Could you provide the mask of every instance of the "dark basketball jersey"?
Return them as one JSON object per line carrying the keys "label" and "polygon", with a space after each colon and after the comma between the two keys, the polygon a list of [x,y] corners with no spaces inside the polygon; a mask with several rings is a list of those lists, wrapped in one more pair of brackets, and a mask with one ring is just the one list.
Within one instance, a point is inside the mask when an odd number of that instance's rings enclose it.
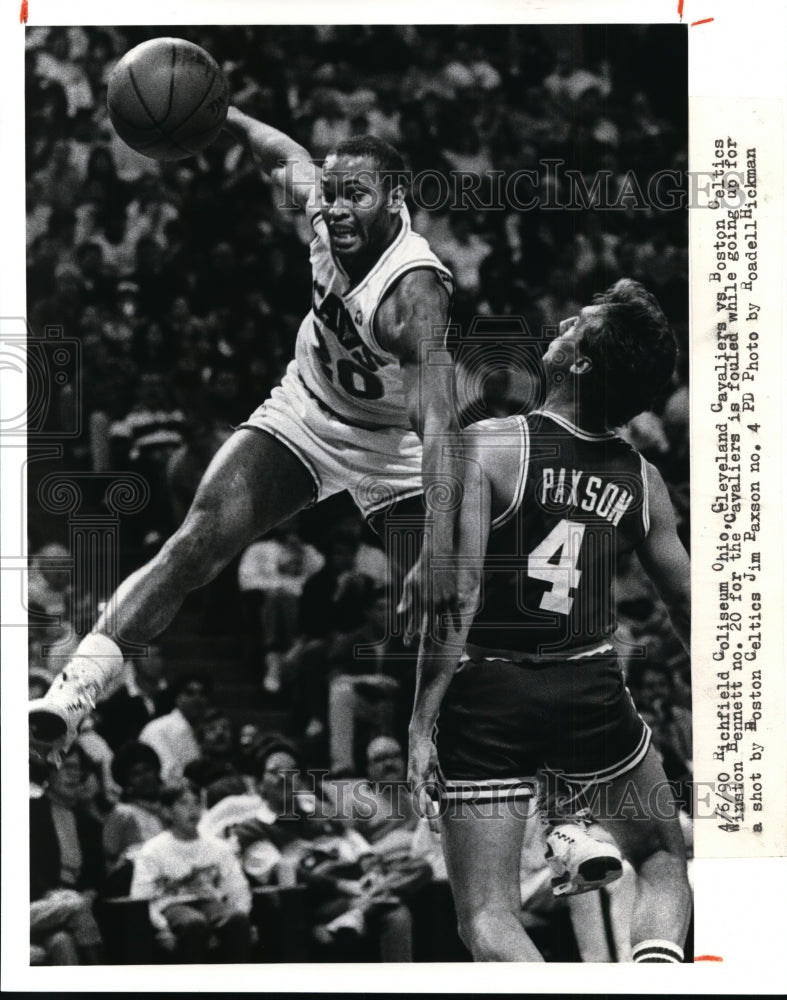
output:
{"label": "dark basketball jersey", "polygon": [[643,458],[614,433],[589,434],[558,415],[539,410],[527,417],[517,417],[522,433],[521,462],[516,470],[517,488],[510,508],[493,521],[484,570],[481,605],[470,630],[467,642],[490,649],[519,651],[532,654],[570,652],[606,640],[614,629],[613,585],[617,555],[638,546],[648,531],[647,482]]}

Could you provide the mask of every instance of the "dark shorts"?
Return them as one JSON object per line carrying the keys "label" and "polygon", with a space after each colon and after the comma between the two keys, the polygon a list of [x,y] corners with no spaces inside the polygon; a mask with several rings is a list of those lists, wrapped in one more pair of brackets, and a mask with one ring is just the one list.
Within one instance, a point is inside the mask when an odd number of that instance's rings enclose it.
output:
{"label": "dark shorts", "polygon": [[575,659],[517,663],[500,659],[471,660],[461,665],[448,689],[439,715],[436,740],[444,793],[449,798],[480,798],[532,794],[529,778],[550,771],[573,783],[582,784],[610,780],[632,769],[646,756],[652,733],[637,713],[613,651]]}

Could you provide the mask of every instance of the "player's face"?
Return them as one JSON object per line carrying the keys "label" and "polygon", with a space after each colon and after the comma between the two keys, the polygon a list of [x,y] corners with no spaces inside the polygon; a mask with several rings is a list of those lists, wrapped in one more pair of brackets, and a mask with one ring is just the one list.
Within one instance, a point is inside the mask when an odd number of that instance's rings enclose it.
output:
{"label": "player's face", "polygon": [[588,327],[597,321],[601,306],[589,306],[582,309],[578,316],[572,317],[561,322],[558,335],[550,344],[542,359],[542,363],[548,374],[563,373],[567,372],[581,355],[581,342],[583,334]]}
{"label": "player's face", "polygon": [[328,228],[332,251],[338,258],[350,258],[381,250],[389,241],[394,222],[398,219],[399,203],[384,184],[374,161],[367,157],[353,157],[330,155],[325,161],[322,177],[322,216]]}

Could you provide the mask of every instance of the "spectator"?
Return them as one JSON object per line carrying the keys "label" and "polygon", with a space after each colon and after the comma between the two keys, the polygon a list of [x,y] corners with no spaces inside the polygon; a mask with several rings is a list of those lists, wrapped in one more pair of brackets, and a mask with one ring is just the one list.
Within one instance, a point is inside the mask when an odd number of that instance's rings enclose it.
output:
{"label": "spectator", "polygon": [[647,710],[655,714],[658,725],[657,743],[673,755],[684,773],[691,771],[692,751],[692,734],[691,713],[677,704],[675,697],[675,680],[671,671],[659,662],[660,648],[656,644],[654,649],[649,650],[651,657],[655,653],[659,660],[637,661],[630,665],[627,676],[627,683],[638,709]]}
{"label": "spectator", "polygon": [[449,218],[449,238],[435,248],[454,275],[458,288],[471,295],[477,295],[481,288],[480,267],[483,262],[492,252],[492,246],[482,237],[471,230],[467,211],[456,211]]}
{"label": "spectator", "polygon": [[118,455],[123,455],[132,467],[139,465],[145,467],[163,467],[172,452],[182,444],[182,434],[185,417],[178,407],[172,405],[167,388],[160,373],[146,373],[141,376],[138,387],[137,397],[129,413],[110,428],[110,434],[116,444]]}
{"label": "spectator", "polygon": [[314,547],[303,542],[298,534],[297,518],[286,522],[264,539],[253,543],[244,552],[238,567],[238,585],[243,598],[251,636],[251,658],[254,666],[263,665],[263,688],[270,693],[276,693],[281,687],[281,657],[296,641],[300,599],[306,582],[324,566],[324,560]]}
{"label": "spectator", "polygon": [[235,759],[235,736],[232,723],[228,715],[216,707],[208,707],[197,727],[197,736],[201,752],[198,759],[187,764],[183,771],[186,780],[201,790],[219,779],[230,777],[239,777]]}
{"label": "spectator", "polygon": [[402,746],[393,736],[382,735],[373,738],[365,749],[365,774],[370,785],[364,784],[364,814],[355,813],[356,825],[378,855],[392,860],[403,859],[422,859],[429,864],[434,880],[447,881],[447,874],[439,838],[432,835],[427,819],[416,814],[413,804],[411,789],[406,780],[406,761]]}
{"label": "spectator", "polygon": [[326,565],[306,582],[299,605],[300,637],[282,662],[286,673],[294,678],[293,687],[296,693],[294,712],[298,723],[305,725],[306,736],[311,739],[319,738],[325,730],[328,704],[328,686],[330,674],[350,661],[355,643],[369,640],[370,632],[367,612],[372,593],[385,593],[385,587],[375,588],[374,582],[369,576],[357,572],[356,561],[360,540],[355,531],[339,530],[330,536],[325,552]]}
{"label": "spectator", "polygon": [[[269,822],[258,819],[235,827],[235,835],[242,849],[245,868],[257,881],[266,881],[276,874],[282,882],[283,873],[294,873],[296,878],[307,885],[310,917],[315,937],[323,943],[330,943],[340,935],[362,939],[367,937],[376,943],[383,962],[412,962],[412,918],[408,909],[383,881],[376,856],[364,838],[347,822],[323,818],[324,796],[303,791],[306,783],[295,748],[285,743],[271,742],[261,755],[260,796],[275,819]],[[422,878],[425,871],[422,867],[417,878]]]}
{"label": "spectator", "polygon": [[[330,653],[329,666],[328,721],[330,769],[334,777],[358,774],[355,759],[355,744],[358,725],[363,721],[376,733],[393,731],[395,708],[394,700],[398,687],[397,679],[390,672],[385,643],[388,623],[388,604],[385,590],[378,589],[371,593],[364,604],[365,620],[360,627],[335,639]],[[364,646],[365,658],[358,658],[358,648]],[[312,675],[310,683],[316,687],[319,679]]]}
{"label": "spectator", "polygon": [[105,817],[119,797],[120,789],[113,778],[111,769],[114,755],[108,744],[95,729],[95,712],[90,712],[80,725],[77,743],[90,760],[90,772],[83,791],[83,802],[85,806],[99,822],[103,823]]}
{"label": "spectator", "polygon": [[329,535],[324,553],[325,565],[305,582],[299,606],[299,632],[309,638],[325,638],[336,632],[348,631],[360,624],[362,614],[359,610],[359,603],[372,587],[371,578],[357,572],[356,562],[361,540],[354,531],[336,531]]}
{"label": "spectator", "polygon": [[210,462],[223,443],[231,436],[230,429],[219,428],[208,415],[193,414],[187,419],[182,431],[183,443],[172,452],[167,460],[166,479],[172,515],[172,522],[176,526],[181,524],[190,506],[202,477]]}
{"label": "spectator", "polygon": [[103,246],[98,241],[88,240],[76,247],[75,260],[79,269],[82,287],[82,296],[86,307],[93,305],[105,308],[112,305],[115,295],[117,283],[112,267],[108,266],[104,258]]}
{"label": "spectator", "polygon": [[172,693],[164,678],[165,663],[159,646],[150,645],[146,655],[126,661],[124,679],[119,688],[107,699],[99,704],[97,711],[96,730],[115,752],[131,740],[136,740],[145,726],[154,719],[165,714],[172,706]]}
{"label": "spectator", "polygon": [[51,28],[45,43],[45,48],[39,51],[35,69],[37,75],[41,78],[59,84],[64,90],[68,101],[67,114],[73,118],[79,110],[93,107],[93,96],[89,81],[79,61],[72,58],[71,44],[67,30],[63,28]]}
{"label": "spectator", "polygon": [[101,935],[92,913],[92,903],[103,882],[101,858],[101,827],[83,806],[84,785],[91,771],[91,761],[77,744],[67,754],[60,768],[50,767],[43,794],[30,799],[30,853],[31,943],[41,945],[49,955],[51,964],[98,964],[101,960]]}
{"label": "spectator", "polygon": [[108,895],[124,896],[129,894],[133,870],[133,859],[142,845],[164,830],[164,812],[160,799],[162,786],[160,761],[155,751],[144,743],[130,741],[116,754],[112,766],[112,775],[120,788],[122,797],[106,819],[103,830],[103,848],[107,877]]}
{"label": "spectator", "polygon": [[139,739],[153,748],[157,753],[161,762],[163,781],[169,784],[182,779],[184,767],[200,757],[200,747],[197,737],[197,728],[205,714],[212,689],[212,683],[208,675],[194,671],[181,673],[171,685],[175,708],[168,714],[152,720],[141,731]]}
{"label": "spectator", "polygon": [[110,445],[118,464],[131,469],[147,480],[151,495],[148,503],[136,517],[137,529],[140,535],[153,532],[160,537],[168,533],[171,523],[168,513],[166,470],[170,455],[182,445],[185,415],[171,397],[168,386],[161,373],[145,372],[140,376],[135,400],[129,413],[109,426]]}
{"label": "spectator", "polygon": [[168,828],[145,843],[136,855],[131,891],[132,898],[150,900],[150,920],[159,933],[159,941],[173,951],[176,961],[186,964],[205,962],[212,938],[217,939],[216,960],[226,963],[241,963],[248,960],[250,945],[250,923],[251,895],[244,875],[229,846],[216,838],[203,836],[198,831],[201,810],[199,794],[193,786],[182,784],[163,789],[160,799],[167,812]]}
{"label": "spectator", "polygon": [[239,773],[246,779],[252,779],[256,777],[257,769],[257,760],[265,738],[264,734],[260,726],[254,723],[246,723],[240,727],[236,755]]}
{"label": "spectator", "polygon": [[72,567],[70,553],[66,547],[58,543],[51,543],[41,547],[32,558],[28,578],[28,601],[35,609],[49,616],[57,616],[65,619],[70,615],[72,591]]}

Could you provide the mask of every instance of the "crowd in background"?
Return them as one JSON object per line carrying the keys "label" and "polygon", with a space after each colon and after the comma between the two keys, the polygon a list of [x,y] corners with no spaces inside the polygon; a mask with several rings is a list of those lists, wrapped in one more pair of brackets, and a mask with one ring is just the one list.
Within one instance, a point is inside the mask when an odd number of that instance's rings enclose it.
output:
{"label": "crowd in background", "polygon": [[[639,279],[660,299],[681,345],[681,364],[668,397],[621,432],[664,473],[687,547],[689,542],[687,212],[655,203],[650,179],[662,172],[659,198],[683,188],[686,166],[686,88],[673,38],[664,26],[611,27],[477,27],[57,28],[28,30],[26,103],[28,318],[35,337],[54,325],[81,345],[82,435],[65,443],[60,471],[136,471],[150,484],[150,502],[121,526],[124,568],[140,566],[182,520],[205,467],[235,426],[267,397],[293,353],[295,335],[310,300],[309,235],[298,216],[281,208],[247,152],[223,137],[198,157],[165,164],[136,155],[113,133],[105,105],[106,82],[118,57],[153,35],[175,34],[206,46],[229,76],[233,104],[295,137],[318,159],[351,133],[371,132],[398,147],[415,179],[409,202],[413,224],[455,274],[454,341],[462,371],[462,345],[481,343],[495,316],[526,334],[534,349],[567,317],[622,275]],[[212,606],[212,627],[243,632],[243,656],[261,705],[282,710],[287,740],[273,744],[296,772],[303,759],[338,776],[362,777],[373,763],[364,750],[378,738],[399,761],[412,689],[413,658],[387,635],[391,604],[385,555],[348,501],[338,500],[327,515],[311,511],[249,547],[210,598],[238,611],[224,617]],[[169,835],[176,812],[187,829],[206,802],[251,795],[241,822],[254,819],[285,778],[265,774],[271,734],[205,704],[208,682],[155,651],[129,662],[123,684],[82,733],[70,792],[67,768],[35,799],[80,816],[47,884],[35,888],[33,902],[56,899],[63,919],[39,915],[36,961],[94,961],[98,934],[82,901],[115,879],[115,891],[131,892],[128,863],[143,840]],[[635,701],[652,728],[667,771],[690,810],[691,734],[689,664],[635,559],[620,566],[616,593],[621,657]],[[30,490],[30,691],[42,691],[80,639],[69,623],[88,620],[108,594],[74,592],[65,525],[40,510]],[[228,911],[172,912],[178,935],[165,922],[156,929],[184,961],[211,942],[234,960],[249,947],[248,901],[241,891]],[[498,369],[466,380],[464,421],[525,410],[536,397],[525,371]],[[407,932],[407,914],[371,900],[359,918],[322,886],[314,901],[315,928],[341,918],[372,935],[391,961]],[[493,177],[534,169],[540,179],[517,190],[539,203],[527,210],[497,198]],[[579,174],[587,197],[601,177],[612,209],[580,204],[566,170]],[[61,389],[43,427],[54,432],[74,397],[73,386]],[[147,791],[134,790],[132,772],[147,762]],[[282,862],[289,839],[261,837]],[[131,763],[123,755],[142,744],[154,752]],[[100,511],[103,498],[86,487],[86,505]],[[350,834],[321,830],[292,840]],[[65,870],[79,856],[84,863],[76,878]],[[136,829],[140,839],[126,844],[120,830]],[[98,866],[90,837],[104,839]],[[363,849],[347,864],[365,866]],[[75,852],[75,829],[88,838]]]}

